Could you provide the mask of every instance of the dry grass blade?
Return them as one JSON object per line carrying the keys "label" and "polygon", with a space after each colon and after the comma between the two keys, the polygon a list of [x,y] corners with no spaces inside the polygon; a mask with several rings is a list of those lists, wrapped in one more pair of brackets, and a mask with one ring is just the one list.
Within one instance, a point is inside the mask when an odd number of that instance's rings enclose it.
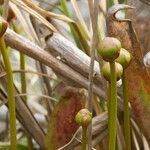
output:
{"label": "dry grass blade", "polygon": [[[49,11],[53,9],[54,7],[58,9],[59,9],[57,5],[59,4],[59,1],[58,0],[54,0],[49,2],[50,1],[41,0],[37,0],[35,1],[39,2],[40,6],[44,5],[48,8]],[[45,10],[47,10],[46,8]],[[41,4],[42,4],[43,5],[41,5]]]}
{"label": "dry grass blade", "polygon": [[40,21],[46,26],[52,30],[52,31],[57,32],[57,29],[50,23],[42,16],[35,11],[30,8],[27,6],[22,2],[18,0],[11,0],[11,2],[12,2],[16,5],[23,9],[30,14],[35,17]]}
{"label": "dry grass blade", "polygon": [[[100,1],[99,5],[99,9],[101,10],[98,11],[103,12],[99,14],[99,18],[100,22],[99,20],[99,25],[101,33],[102,39],[105,35],[105,23],[106,9],[106,1]],[[101,8],[102,8],[103,9],[101,9]]]}
{"label": "dry grass blade", "polygon": [[71,2],[75,11],[79,21],[80,21],[80,23],[83,27],[83,28],[89,39],[90,39],[90,34],[84,20],[81,14],[76,0],[71,0]]}
{"label": "dry grass blade", "polygon": [[29,27],[28,23],[25,19],[25,18],[22,13],[16,5],[10,2],[10,5],[13,10],[14,11],[16,15],[18,20],[19,20],[19,24],[20,22],[22,29],[23,27],[25,34],[26,32],[26,36],[32,41],[36,41],[35,40],[37,41],[38,40],[36,36],[35,38],[35,33],[33,31],[31,27]]}
{"label": "dry grass blade", "polygon": [[[98,15],[98,8],[99,0],[95,0],[92,4],[91,0],[88,0],[89,7],[91,20],[92,24],[93,36],[92,35],[91,48],[91,59],[90,64],[89,81],[90,83],[88,89],[88,108],[91,113],[92,111],[92,107],[93,91],[93,79],[94,67],[95,53],[96,47],[97,49],[98,41],[97,27]],[[88,131],[88,149],[92,149],[92,124],[90,124]]]}
{"label": "dry grass blade", "polygon": [[[88,80],[79,73],[75,71],[68,66],[62,63],[57,59],[52,56],[51,54],[46,51],[42,49],[41,48],[30,41],[15,33],[12,30],[8,29],[5,35],[5,40],[7,45],[37,60],[42,62],[44,64],[48,66],[53,69],[53,70],[61,75],[67,79],[67,81],[71,81],[77,83],[77,84],[82,86],[86,88],[87,88],[89,83]],[[103,97],[105,100],[106,96],[102,90],[96,86],[96,83],[93,87],[94,91],[97,95]],[[70,48],[69,44],[68,46],[67,44],[68,48]]]}
{"label": "dry grass blade", "polygon": [[8,13],[9,7],[7,7],[9,4],[9,0],[5,0],[4,3],[3,9],[6,10],[2,13],[4,14],[2,15],[4,19],[6,19],[8,15]]}
{"label": "dry grass blade", "polygon": [[54,14],[56,13],[49,12],[33,4],[31,1],[27,0],[22,0],[27,6],[36,11],[43,16],[47,17],[51,17],[52,18],[61,20],[69,22],[74,22],[74,21],[66,16],[62,15]]}
{"label": "dry grass blade", "polygon": [[[19,97],[32,96],[36,96],[45,98],[49,100],[51,100],[57,102],[58,102],[57,99],[54,98],[46,95],[34,93],[25,93],[23,94],[16,94],[15,97]],[[45,113],[44,115],[46,115]]]}
{"label": "dry grass blade", "polygon": [[[46,74],[39,72],[31,70],[13,70],[13,73],[22,73],[20,72],[26,73],[35,74],[36,75],[45,77],[49,79],[50,80],[59,81],[59,79],[56,79]],[[1,78],[7,75],[5,72],[1,72],[3,73],[0,73],[0,78]]]}

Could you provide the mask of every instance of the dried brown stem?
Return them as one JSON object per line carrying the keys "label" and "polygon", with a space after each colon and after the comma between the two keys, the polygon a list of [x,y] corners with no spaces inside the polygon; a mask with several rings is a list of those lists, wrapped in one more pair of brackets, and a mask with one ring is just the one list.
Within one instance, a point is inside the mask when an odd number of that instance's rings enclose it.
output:
{"label": "dried brown stem", "polygon": [[9,6],[9,0],[5,0],[4,2],[3,9],[4,10],[3,15],[2,15],[5,20],[7,20],[8,12],[9,8],[8,4]]}
{"label": "dried brown stem", "polygon": [[[88,108],[91,113],[92,111],[92,107],[93,91],[93,79],[94,65],[95,55],[95,51],[97,47],[98,43],[97,27],[98,15],[98,8],[99,0],[95,0],[93,5],[91,1],[92,0],[88,0],[89,7],[91,19],[92,25],[93,34],[90,48],[91,56],[89,75],[89,79],[88,96]],[[88,128],[88,149],[91,150],[92,148],[92,124],[90,124]]]}
{"label": "dried brown stem", "polygon": [[[75,71],[71,68],[64,64],[59,60],[55,58],[49,53],[46,51],[45,51],[38,46],[26,39],[10,30],[7,30],[5,37],[5,38],[7,45],[35,59],[40,61],[47,66],[51,67],[54,71],[72,82],[77,83],[78,85],[87,89],[89,83],[88,79],[84,78],[82,75]],[[94,93],[101,97],[106,98],[106,96],[104,92],[96,85],[93,86]]]}

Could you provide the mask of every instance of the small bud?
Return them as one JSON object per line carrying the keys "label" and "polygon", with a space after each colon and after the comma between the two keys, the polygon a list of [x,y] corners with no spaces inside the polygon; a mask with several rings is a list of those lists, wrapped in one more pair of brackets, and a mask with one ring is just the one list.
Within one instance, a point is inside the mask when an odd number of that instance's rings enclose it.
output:
{"label": "small bud", "polygon": [[92,119],[92,114],[86,109],[81,109],[76,115],[75,119],[78,124],[83,127],[88,127],[88,126],[90,123]]}
{"label": "small bud", "polygon": [[[110,81],[111,77],[110,64],[107,62],[103,65],[102,70],[102,74],[107,81]],[[116,74],[116,78],[117,76],[116,80],[118,81],[121,77],[123,73],[123,68],[121,64],[115,62]]]}
{"label": "small bud", "polygon": [[119,52],[121,48],[121,44],[119,40],[115,38],[111,37],[105,37],[102,42],[100,46],[100,50],[98,51],[101,56],[103,59],[103,60],[111,62],[115,60],[119,55]]}
{"label": "small bud", "polygon": [[125,69],[126,69],[130,63],[132,58],[131,54],[126,50],[122,48],[121,48],[119,56],[115,61],[121,64],[124,70]]}
{"label": "small bud", "polygon": [[8,26],[7,22],[5,22],[7,21],[3,19],[5,18],[0,17],[0,37],[2,37],[6,31]]}

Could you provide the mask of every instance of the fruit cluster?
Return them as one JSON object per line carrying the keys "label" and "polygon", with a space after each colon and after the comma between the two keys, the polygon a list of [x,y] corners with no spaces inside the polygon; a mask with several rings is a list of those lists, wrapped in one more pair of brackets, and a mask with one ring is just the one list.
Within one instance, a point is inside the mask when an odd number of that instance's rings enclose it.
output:
{"label": "fruit cluster", "polygon": [[131,55],[128,51],[121,47],[121,44],[119,40],[115,38],[111,37],[105,37],[102,42],[98,51],[98,52],[104,61],[105,61],[102,68],[102,74],[107,81],[110,81],[110,74],[111,76],[110,69],[110,63],[114,61],[115,61],[116,75],[117,80],[119,80],[121,77],[124,69],[125,70],[127,68],[131,61],[132,56]]}

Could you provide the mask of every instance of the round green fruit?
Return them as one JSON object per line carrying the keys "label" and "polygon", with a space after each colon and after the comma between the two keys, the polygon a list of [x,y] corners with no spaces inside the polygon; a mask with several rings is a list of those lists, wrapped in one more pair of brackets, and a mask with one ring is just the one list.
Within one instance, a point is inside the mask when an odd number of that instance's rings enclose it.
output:
{"label": "round green fruit", "polygon": [[[108,81],[110,81],[111,77],[110,63],[106,62],[106,64],[105,62],[102,68],[102,74],[104,78]],[[122,65],[116,62],[115,61],[116,75],[116,80],[119,81],[117,80],[121,79],[121,77],[123,73],[123,69]]]}
{"label": "round green fruit", "polygon": [[89,109],[81,109],[76,115],[75,119],[78,124],[83,127],[88,127],[88,126],[92,120],[92,114],[87,110]]}
{"label": "round green fruit", "polygon": [[115,61],[121,64],[124,70],[125,69],[126,69],[130,63],[132,58],[131,54],[126,50],[123,48],[121,48],[119,56]]}
{"label": "round green fruit", "polygon": [[99,48],[98,52],[101,56],[103,59],[103,60],[111,62],[115,60],[119,55],[119,52],[121,48],[121,43],[118,39],[111,37],[105,37],[102,42],[100,46],[100,50]]}

